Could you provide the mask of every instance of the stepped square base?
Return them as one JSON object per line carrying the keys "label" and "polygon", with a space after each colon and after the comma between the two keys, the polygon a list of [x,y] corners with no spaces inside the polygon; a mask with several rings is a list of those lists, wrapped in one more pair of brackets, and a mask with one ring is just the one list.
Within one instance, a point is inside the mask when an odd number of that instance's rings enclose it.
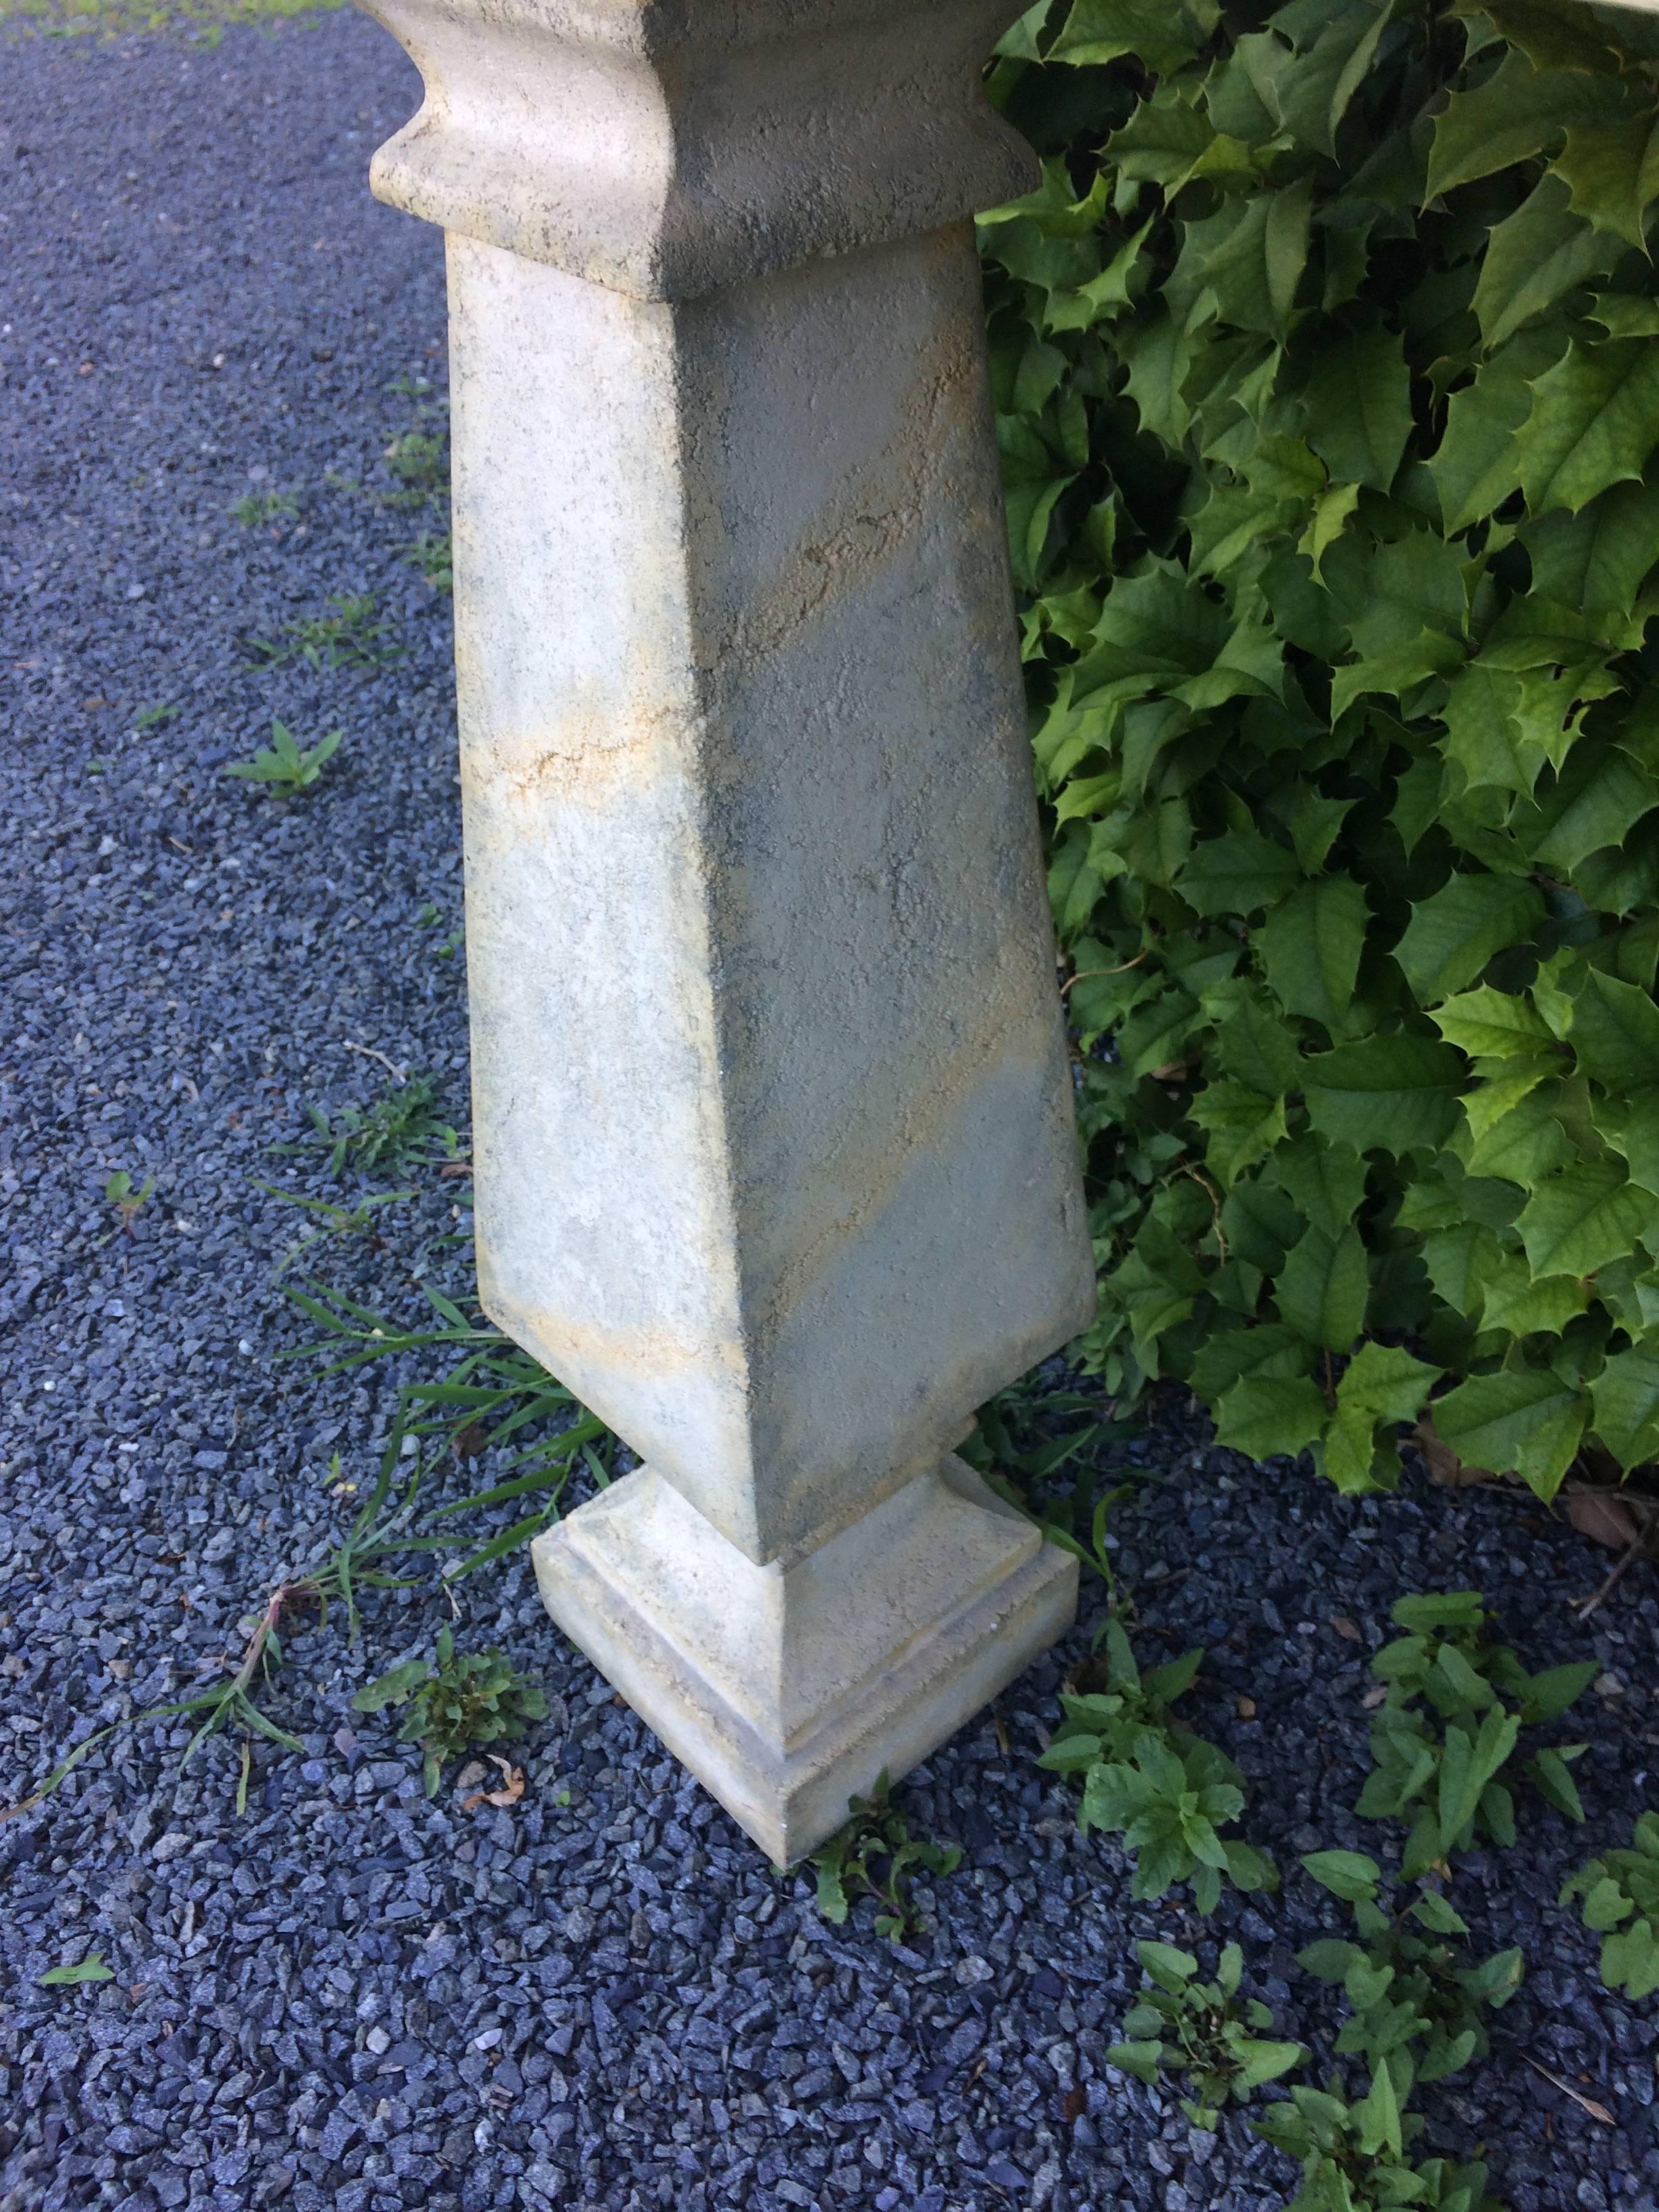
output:
{"label": "stepped square base", "polygon": [[962,1460],[949,1455],[812,1552],[758,1567],[648,1467],[621,1480],[536,1540],[532,1555],[547,1610],[670,1748],[780,1866],[798,1860],[845,1823],[852,1795],[868,1795],[884,1770],[895,1781],[965,1723],[1073,1623],[1079,1565],[992,1492]]}

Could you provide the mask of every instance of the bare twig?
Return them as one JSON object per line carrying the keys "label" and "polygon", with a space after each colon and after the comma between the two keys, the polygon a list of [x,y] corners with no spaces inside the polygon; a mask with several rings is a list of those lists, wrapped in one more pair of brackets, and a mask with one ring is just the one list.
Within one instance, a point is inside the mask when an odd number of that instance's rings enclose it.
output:
{"label": "bare twig", "polygon": [[1115,967],[1075,972],[1062,987],[1060,995],[1064,998],[1075,985],[1081,981],[1111,976],[1132,970],[1143,963],[1148,957],[1149,949],[1144,951],[1133,959]]}
{"label": "bare twig", "polygon": [[1617,2124],[1614,2117],[1605,2106],[1584,2095],[1563,2077],[1540,2063],[1528,2052],[1517,2048],[1517,2054],[1528,2067],[1568,2097],[1590,2117],[1603,2124],[1613,2128]]}
{"label": "bare twig", "polygon": [[344,1041],[344,1049],[375,1060],[385,1067],[401,1088],[408,1081],[408,1070],[406,1066],[400,1066],[382,1052],[348,1039]]}
{"label": "bare twig", "polygon": [[1581,1622],[1588,1619],[1607,1598],[1632,1564],[1644,1554],[1649,1540],[1649,1532],[1644,1527],[1621,1555],[1596,1591],[1577,1606],[1577,1618]]}

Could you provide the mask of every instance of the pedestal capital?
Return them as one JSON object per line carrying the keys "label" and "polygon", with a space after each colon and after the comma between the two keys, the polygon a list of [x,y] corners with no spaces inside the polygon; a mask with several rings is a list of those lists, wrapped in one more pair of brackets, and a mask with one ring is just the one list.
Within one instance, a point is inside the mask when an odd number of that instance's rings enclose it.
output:
{"label": "pedestal capital", "polygon": [[806,261],[934,229],[1030,189],[1037,173],[1030,149],[984,103],[979,80],[983,57],[1017,9],[1017,0],[362,0],[410,52],[425,82],[423,106],[374,157],[370,186],[380,198],[455,232],[642,299],[685,300]]}

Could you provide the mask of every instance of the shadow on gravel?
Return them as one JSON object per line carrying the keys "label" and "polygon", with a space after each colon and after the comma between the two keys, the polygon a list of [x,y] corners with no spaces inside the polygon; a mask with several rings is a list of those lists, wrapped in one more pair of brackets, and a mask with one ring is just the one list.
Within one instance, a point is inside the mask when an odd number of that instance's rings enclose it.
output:
{"label": "shadow on gravel", "polygon": [[[271,1583],[314,1559],[372,1475],[411,1363],[329,1377],[275,1358],[300,1337],[271,1273],[304,1224],[262,1182],[349,1212],[395,1179],[331,1180],[327,1156],[270,1150],[372,1112],[397,1069],[429,1075],[435,1110],[464,1125],[467,1078],[442,503],[421,481],[442,424],[444,315],[440,240],[368,198],[367,155],[413,106],[413,72],[379,29],[343,15],[270,38],[24,40],[0,47],[6,263],[0,461],[6,576],[3,1124],[5,1386],[0,1462],[0,1789],[18,1796],[90,1729],[216,1678]],[[1235,2115],[1212,2136],[1101,2061],[1130,1998],[1136,1936],[1212,1939],[1183,1906],[1132,1907],[1121,1855],[1075,1832],[1072,1792],[1034,1765],[1082,1632],[898,1793],[912,1834],[962,1845],[960,1869],[917,1889],[930,1924],[899,1948],[876,1936],[867,1901],[838,1929],[818,1918],[806,1880],[775,1875],[549,1627],[521,1555],[459,1586],[458,1644],[497,1645],[545,1691],[550,1713],[508,1749],[526,1784],[509,1805],[423,1795],[419,1750],[349,1705],[361,1684],[430,1644],[449,1608],[427,1589],[371,1594],[357,1653],[338,1620],[291,1638],[267,1707],[303,1751],[254,1745],[247,1814],[234,1813],[240,1746],[216,1739],[181,1780],[183,1727],[117,1735],[48,1802],[0,1827],[0,2207],[391,2212],[392,2207],[874,2207],[874,2212],[1242,2212],[1284,2203],[1290,2169]],[[1596,1979],[1594,1939],[1553,1903],[1562,1876],[1653,1794],[1659,1601],[1643,1567],[1581,1628],[1568,1610],[1601,1564],[1546,1516],[1483,1492],[1358,1501],[1214,1451],[1177,1407],[1134,1450],[1164,1476],[1119,1532],[1152,1643],[1209,1647],[1193,1714],[1251,1779],[1250,1833],[1279,1854],[1375,1839],[1349,1816],[1364,1755],[1366,1662],[1402,1589],[1483,1587],[1528,1666],[1594,1655],[1583,1832],[1534,1814],[1522,1848],[1474,1864],[1477,1944],[1523,1946],[1530,1969],[1490,2062],[1426,2098],[1432,2142],[1487,2150],[1514,2212],[1650,2207],[1659,2195],[1654,2004],[1626,2005]],[[465,1184],[428,1159],[307,1260],[378,1311],[417,1316],[420,1275],[465,1285]],[[1292,1953],[1332,1924],[1325,1899],[1296,1871],[1276,1899],[1225,1899],[1214,1923],[1288,2032],[1319,2040],[1331,2017]],[[254,668],[249,640],[289,637],[366,599],[398,654],[351,666],[301,652]],[[303,797],[271,800],[222,772],[269,741],[275,718],[307,749],[337,726],[341,744]],[[43,1973],[98,1953],[112,1978],[43,1987]],[[1524,2064],[1523,2052],[1607,2110],[1605,2125]]]}

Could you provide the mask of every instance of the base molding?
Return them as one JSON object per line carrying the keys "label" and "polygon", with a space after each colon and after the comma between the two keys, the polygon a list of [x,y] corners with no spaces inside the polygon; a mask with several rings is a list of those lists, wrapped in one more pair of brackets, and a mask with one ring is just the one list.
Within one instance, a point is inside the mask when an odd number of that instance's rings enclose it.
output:
{"label": "base molding", "polygon": [[788,1565],[755,1565],[648,1467],[622,1479],[534,1541],[532,1558],[546,1609],[652,1729],[778,1865],[794,1862],[845,1823],[852,1795],[868,1795],[884,1770],[895,1781],[957,1729],[1073,1624],[1079,1567],[953,1455],[918,1477],[825,1545]]}

